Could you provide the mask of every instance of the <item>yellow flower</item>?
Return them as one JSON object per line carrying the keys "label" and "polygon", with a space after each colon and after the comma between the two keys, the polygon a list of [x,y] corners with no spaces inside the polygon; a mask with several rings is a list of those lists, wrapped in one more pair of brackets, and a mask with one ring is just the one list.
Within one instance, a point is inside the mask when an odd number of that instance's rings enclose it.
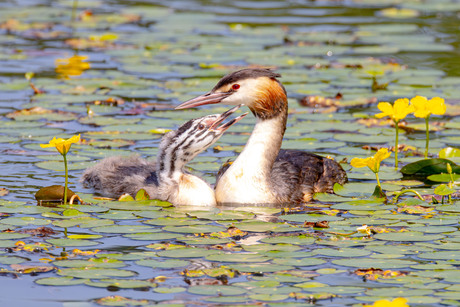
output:
{"label": "yellow flower", "polygon": [[56,137],[55,137],[47,144],[40,144],[41,148],[55,147],[62,155],[66,155],[70,149],[71,145],[80,141],[80,134],[72,137],[66,140],[61,138],[56,139]]}
{"label": "yellow flower", "polygon": [[391,155],[387,148],[382,148],[378,150],[378,151],[373,157],[369,157],[364,159],[360,158],[355,158],[351,160],[350,164],[354,167],[360,168],[366,166],[370,168],[374,173],[378,173],[381,161],[382,161],[387,158]]}
{"label": "yellow flower", "polygon": [[356,230],[359,232],[364,233],[368,235],[371,235],[372,233],[371,229],[368,225],[364,225],[362,226],[357,228]]}
{"label": "yellow flower", "polygon": [[414,107],[409,104],[409,99],[405,98],[400,98],[402,99],[397,99],[393,105],[388,102],[380,102],[378,105],[379,110],[383,112],[375,115],[378,118],[382,118],[388,116],[396,122],[398,122],[406,117],[410,113],[414,112]]}
{"label": "yellow flower", "polygon": [[421,96],[416,96],[410,101],[414,108],[415,109],[414,116],[420,118],[425,118],[431,115],[431,114],[442,115],[446,112],[446,106],[443,99],[439,97],[435,97],[429,100],[425,97]]}
{"label": "yellow flower", "polygon": [[374,302],[373,307],[409,307],[409,305],[407,303],[407,299],[403,298],[396,298],[392,301],[386,300],[387,299],[381,300],[377,300],[379,301]]}
{"label": "yellow flower", "polygon": [[90,69],[91,65],[87,62],[84,62],[84,60],[88,59],[88,56],[83,56],[75,55],[69,58],[60,59],[56,59],[55,63],[56,67],[55,71],[59,74],[66,78],[70,76],[78,76],[82,74],[86,70]]}

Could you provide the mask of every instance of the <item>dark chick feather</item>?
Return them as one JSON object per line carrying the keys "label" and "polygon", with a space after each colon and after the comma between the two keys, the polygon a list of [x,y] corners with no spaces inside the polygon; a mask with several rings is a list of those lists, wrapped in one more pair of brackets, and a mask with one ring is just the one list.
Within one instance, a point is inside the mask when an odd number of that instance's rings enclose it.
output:
{"label": "dark chick feather", "polygon": [[346,173],[338,163],[330,159],[311,153],[298,150],[287,150],[281,149],[274,164],[271,175],[272,181],[272,185],[277,193],[281,197],[290,201],[310,201],[314,193],[321,192],[333,193],[333,185],[336,183],[344,184],[347,180]]}
{"label": "dark chick feather", "polygon": [[105,158],[101,161],[92,167],[87,169],[82,176],[81,181],[86,188],[91,188],[103,195],[109,197],[118,197],[125,193],[135,195],[139,190],[147,185],[151,185],[158,186],[158,179],[156,175],[156,162],[145,160],[138,156],[123,157],[119,156]]}

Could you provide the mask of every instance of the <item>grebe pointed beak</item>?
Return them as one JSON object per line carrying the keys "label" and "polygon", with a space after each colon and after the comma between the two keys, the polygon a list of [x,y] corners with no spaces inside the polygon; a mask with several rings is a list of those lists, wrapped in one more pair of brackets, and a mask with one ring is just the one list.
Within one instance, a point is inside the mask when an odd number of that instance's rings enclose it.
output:
{"label": "grebe pointed beak", "polygon": [[220,126],[217,126],[221,123],[237,110],[244,104],[240,104],[230,109],[219,115],[219,117],[213,122],[209,128],[209,129],[223,133],[225,131],[231,126],[240,120],[245,116],[249,113],[246,113],[239,116]]}
{"label": "grebe pointed beak", "polygon": [[232,94],[232,92],[209,92],[207,93],[199,96],[182,103],[178,106],[174,108],[177,109],[184,109],[189,108],[196,107],[209,104],[215,104],[219,103],[224,99]]}
{"label": "grebe pointed beak", "polygon": [[231,126],[239,121],[246,116],[250,112],[246,112],[239,116],[218,127],[218,128],[214,130],[216,130],[223,133],[225,131]]}

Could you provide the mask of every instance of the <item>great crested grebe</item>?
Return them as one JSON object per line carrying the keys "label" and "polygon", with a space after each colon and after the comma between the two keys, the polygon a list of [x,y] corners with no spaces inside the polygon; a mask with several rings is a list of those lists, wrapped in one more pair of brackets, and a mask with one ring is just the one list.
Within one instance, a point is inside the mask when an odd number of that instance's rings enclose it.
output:
{"label": "great crested grebe", "polygon": [[91,188],[103,195],[109,197],[118,197],[125,193],[134,195],[141,189],[145,189],[151,199],[157,199],[171,202],[176,205],[190,205],[211,206],[216,205],[215,193],[211,187],[199,177],[186,173],[184,169],[185,165],[200,153],[216,142],[230,126],[237,122],[248,113],[243,114],[219,126],[220,124],[241,106],[237,106],[221,114],[210,115],[188,121],[177,129],[164,135],[160,143],[159,150],[156,163],[147,161],[137,156],[127,157],[110,157],[106,158],[94,166],[87,169],[82,176],[81,181],[85,187]]}
{"label": "great crested grebe", "polygon": [[280,150],[283,137],[286,127],[288,111],[288,103],[285,88],[277,79],[280,75],[268,69],[249,68],[237,71],[224,76],[211,91],[181,104],[175,109],[181,109],[219,103],[233,105],[245,104],[252,112],[257,120],[253,131],[242,152],[226,171],[218,178],[215,190],[217,203],[252,204],[283,204],[310,201],[315,192],[332,192],[334,183],[344,184],[347,180],[346,173],[339,164],[332,160],[310,153],[298,150]]}

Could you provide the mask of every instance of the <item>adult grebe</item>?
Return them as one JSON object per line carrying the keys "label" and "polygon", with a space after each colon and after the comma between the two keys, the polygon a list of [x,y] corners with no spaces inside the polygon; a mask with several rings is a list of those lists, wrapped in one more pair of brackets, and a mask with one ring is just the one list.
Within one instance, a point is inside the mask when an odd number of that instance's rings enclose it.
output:
{"label": "adult grebe", "polygon": [[248,113],[243,114],[219,126],[220,124],[241,106],[237,106],[221,114],[210,115],[188,121],[177,129],[164,135],[160,143],[159,150],[156,163],[147,161],[137,156],[127,157],[110,157],[106,158],[94,166],[87,169],[82,176],[81,181],[85,187],[92,188],[103,195],[109,197],[118,197],[125,193],[134,195],[141,189],[145,189],[151,199],[157,199],[171,202],[176,205],[189,205],[212,206],[216,204],[214,191],[208,184],[199,177],[186,173],[184,169],[185,165],[200,153],[216,142],[230,126],[237,122]]}
{"label": "adult grebe", "polygon": [[181,109],[219,103],[233,105],[246,104],[257,119],[254,129],[243,151],[225,172],[218,179],[215,190],[217,203],[257,204],[264,203],[272,204],[297,203],[311,200],[314,192],[332,192],[334,183],[344,184],[347,180],[346,173],[339,164],[332,160],[310,153],[298,150],[280,150],[283,136],[286,128],[288,109],[288,103],[285,88],[277,79],[280,75],[268,69],[253,68],[240,70],[224,76],[211,91],[181,104],[175,109]]}

